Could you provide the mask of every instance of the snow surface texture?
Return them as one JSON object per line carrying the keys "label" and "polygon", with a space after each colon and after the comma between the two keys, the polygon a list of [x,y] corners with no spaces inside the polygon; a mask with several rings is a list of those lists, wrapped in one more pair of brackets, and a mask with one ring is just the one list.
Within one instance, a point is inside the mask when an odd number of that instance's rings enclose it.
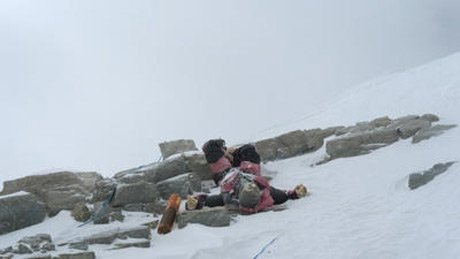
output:
{"label": "snow surface texture", "polygon": [[[247,216],[238,216],[231,226],[222,228],[212,228],[192,223],[182,229],[174,229],[172,233],[162,236],[153,231],[151,247],[147,249],[137,248],[109,251],[106,246],[91,246],[98,258],[177,259],[190,258],[197,259],[252,258],[268,244],[275,239],[258,258],[338,258],[345,259],[432,258],[455,259],[460,255],[460,207],[458,201],[460,194],[460,166],[457,162],[449,170],[426,185],[411,191],[407,186],[408,174],[431,168],[434,164],[460,160],[458,145],[460,141],[460,128],[456,127],[440,136],[415,144],[405,140],[362,156],[335,160],[320,166],[310,167],[324,152],[324,148],[314,153],[291,159],[266,164],[266,169],[278,172],[271,183],[276,187],[289,189],[300,183],[305,184],[311,193],[308,197],[287,203],[288,210],[274,212],[268,212]],[[440,116],[442,124],[460,124],[460,53],[409,71],[389,76],[358,86],[336,101],[324,106],[315,113],[262,133],[269,137],[292,130],[341,125],[349,125],[387,115],[392,118],[413,114],[433,113]],[[55,243],[80,233],[98,233],[100,226],[90,225],[82,229],[76,228],[77,222],[72,221],[68,212],[61,212],[57,217],[47,219],[42,224],[0,236],[0,248],[11,245],[24,236],[45,233],[51,234]],[[133,213],[127,216],[126,222],[115,227],[135,226],[153,219],[151,215],[140,213]]]}

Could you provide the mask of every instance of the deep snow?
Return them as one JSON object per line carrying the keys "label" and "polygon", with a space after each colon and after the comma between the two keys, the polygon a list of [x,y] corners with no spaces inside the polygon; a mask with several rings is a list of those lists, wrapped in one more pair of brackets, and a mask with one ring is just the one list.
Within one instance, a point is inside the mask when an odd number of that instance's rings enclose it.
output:
{"label": "deep snow", "polygon": [[[410,191],[406,184],[410,173],[428,169],[437,163],[460,160],[458,145],[460,141],[460,127],[448,131],[442,135],[416,144],[411,144],[410,140],[403,140],[364,156],[334,160],[321,166],[310,166],[324,157],[324,148],[314,153],[290,159],[266,164],[264,169],[276,172],[271,185],[288,189],[301,182],[309,188],[310,195],[304,199],[288,202],[286,211],[266,212],[248,216],[238,216],[230,227],[212,228],[194,224],[160,237],[154,230],[150,249],[135,248],[113,251],[107,250],[107,246],[94,246],[98,258],[116,259],[127,258],[145,259],[162,258],[200,258],[252,258],[272,240],[276,240],[257,258],[338,258],[345,259],[432,258],[455,259],[460,253],[460,207],[457,202],[460,197],[460,164],[455,164],[445,173],[437,177],[430,184]],[[441,124],[460,124],[460,53],[408,71],[383,77],[358,86],[336,100],[321,107],[316,112],[263,131],[251,140],[256,140],[293,130],[342,125],[346,126],[387,115],[393,118],[413,114],[433,113],[441,117]],[[82,233],[96,233],[104,227],[90,225],[78,230],[76,221],[72,221],[68,212],[61,212],[58,216],[46,219],[44,223],[11,233],[0,236],[0,248],[13,244],[23,237],[45,232],[51,234],[56,243]],[[125,223],[113,223],[110,227],[125,227],[153,220],[153,215],[132,212]]]}

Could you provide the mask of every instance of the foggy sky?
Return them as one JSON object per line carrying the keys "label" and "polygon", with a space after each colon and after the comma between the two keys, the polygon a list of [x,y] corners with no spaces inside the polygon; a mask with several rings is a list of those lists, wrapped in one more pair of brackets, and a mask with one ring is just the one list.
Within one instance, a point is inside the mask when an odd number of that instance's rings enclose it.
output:
{"label": "foggy sky", "polygon": [[310,111],[316,106],[333,98],[353,85],[377,76],[409,68],[460,50],[460,3],[455,0],[393,0],[251,1],[140,1],[76,1],[44,1],[0,0],[0,113],[2,122],[0,129],[0,181],[51,169],[94,170],[108,176],[122,170],[157,161],[160,155],[157,143],[182,138],[194,139],[199,147],[208,138],[222,137],[231,144],[257,139],[258,132]]}

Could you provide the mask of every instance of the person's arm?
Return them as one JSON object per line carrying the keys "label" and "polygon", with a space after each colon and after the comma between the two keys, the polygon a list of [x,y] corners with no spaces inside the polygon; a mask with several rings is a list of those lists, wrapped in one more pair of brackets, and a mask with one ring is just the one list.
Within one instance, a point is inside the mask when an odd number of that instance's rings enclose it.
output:
{"label": "person's arm", "polygon": [[203,145],[202,149],[205,154],[205,157],[211,170],[213,174],[213,179],[216,184],[219,184],[225,174],[226,171],[231,168],[231,164],[229,160],[224,156],[226,148],[225,147],[225,141],[221,139],[214,139],[210,140]]}

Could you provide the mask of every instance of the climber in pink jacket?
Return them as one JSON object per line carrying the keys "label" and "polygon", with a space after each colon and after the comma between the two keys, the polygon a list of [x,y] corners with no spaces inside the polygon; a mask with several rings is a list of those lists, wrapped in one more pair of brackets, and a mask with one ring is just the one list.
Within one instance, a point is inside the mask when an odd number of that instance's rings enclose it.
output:
{"label": "climber in pink jacket", "polygon": [[284,191],[275,188],[271,186],[266,179],[261,176],[260,163],[260,157],[253,145],[248,144],[236,149],[231,149],[227,150],[225,146],[225,141],[221,139],[216,139],[206,142],[203,147],[203,150],[212,172],[215,183],[220,186],[220,194],[216,195],[209,195],[203,194],[187,197],[186,208],[188,210],[200,209],[204,206],[211,207],[229,205],[237,206],[245,213],[256,213],[277,204],[281,204],[285,202],[289,199],[297,199],[306,195],[307,191],[306,187],[301,184],[297,186],[294,190]]}

